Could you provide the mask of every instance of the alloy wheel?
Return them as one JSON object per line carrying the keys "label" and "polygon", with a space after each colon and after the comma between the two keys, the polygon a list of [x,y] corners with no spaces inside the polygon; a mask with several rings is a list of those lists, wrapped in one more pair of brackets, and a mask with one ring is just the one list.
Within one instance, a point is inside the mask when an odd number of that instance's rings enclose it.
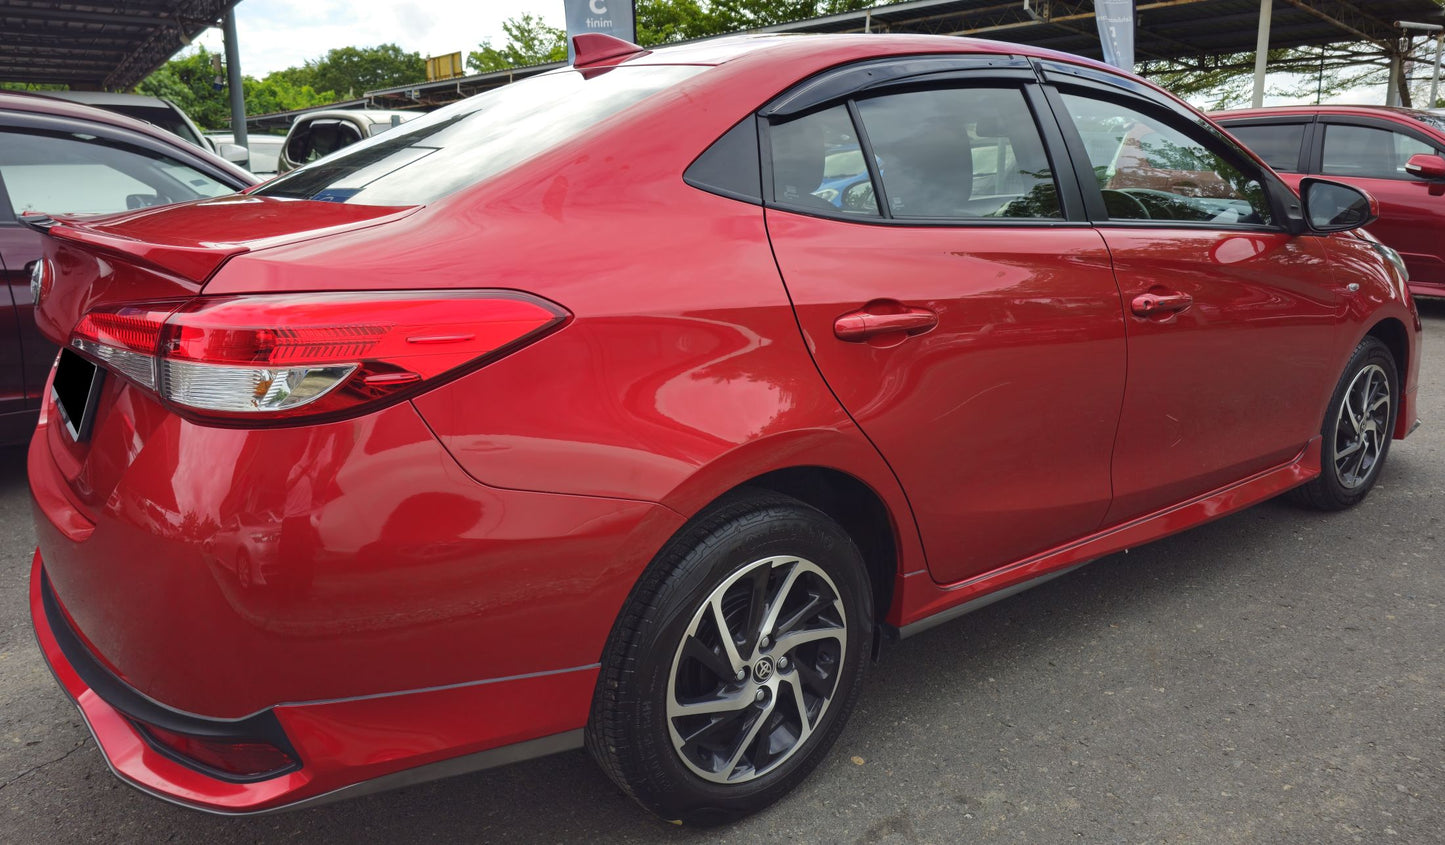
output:
{"label": "alloy wheel", "polygon": [[676,651],[668,681],[666,709],[668,726],[675,751],[690,771],[710,782],[735,785],[761,777],[791,758],[808,741],[833,699],[846,653],[848,631],[843,602],[832,579],[813,562],[793,556],[775,556],[751,562],[722,582],[697,609]]}
{"label": "alloy wheel", "polygon": [[1390,436],[1389,423],[1391,408],[1390,384],[1387,374],[1379,365],[1370,364],[1357,373],[1344,394],[1336,424],[1334,461],[1340,485],[1349,490],[1357,489],[1369,480],[1377,466]]}

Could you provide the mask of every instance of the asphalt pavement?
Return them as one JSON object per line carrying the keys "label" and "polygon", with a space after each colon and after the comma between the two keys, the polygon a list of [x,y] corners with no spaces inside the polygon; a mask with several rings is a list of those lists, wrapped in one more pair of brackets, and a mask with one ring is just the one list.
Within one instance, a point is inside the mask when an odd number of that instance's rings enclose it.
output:
{"label": "asphalt pavement", "polygon": [[744,842],[971,843],[1445,843],[1445,414],[1445,303],[1421,303],[1426,327],[1420,410],[1426,426],[1393,447],[1384,476],[1366,503],[1350,511],[1326,516],[1274,501],[1126,554],[1116,555],[887,649],[871,670],[859,708],[831,755],[802,787],[768,811],[729,827],[698,831],[659,823],[623,798],[581,751],[305,811],[247,819],[218,818],[168,805],[125,786],[108,772],[77,713],[42,665],[28,621],[26,590],[34,539],[21,450],[0,450],[0,841],[21,843],[102,842]]}

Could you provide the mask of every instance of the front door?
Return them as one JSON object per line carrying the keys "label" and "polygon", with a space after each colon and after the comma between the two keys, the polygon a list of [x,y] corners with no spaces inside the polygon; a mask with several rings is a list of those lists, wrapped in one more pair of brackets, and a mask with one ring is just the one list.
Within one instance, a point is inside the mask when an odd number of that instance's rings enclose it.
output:
{"label": "front door", "polygon": [[1100,525],[1110,502],[1110,456],[1125,377],[1124,330],[1119,298],[1103,239],[1065,203],[1034,114],[1044,105],[1027,82],[956,81],[846,100],[767,126],[772,191],[766,221],[778,263],[817,366],[838,398],[890,464],[909,496],[935,581],[957,583],[1089,533]]}
{"label": "front door", "polygon": [[1339,375],[1330,354],[1348,305],[1346,291],[1333,280],[1321,242],[1314,236],[1290,236],[1279,224],[1266,190],[1267,178],[1239,149],[1171,108],[1119,92],[1062,84],[1051,96],[1067,133],[1095,176],[1085,191],[1111,255],[1123,300],[1128,339],[1128,379],[1114,454],[1114,500],[1106,524],[1116,524],[1196,496],[1296,457],[1319,429],[1325,400]]}

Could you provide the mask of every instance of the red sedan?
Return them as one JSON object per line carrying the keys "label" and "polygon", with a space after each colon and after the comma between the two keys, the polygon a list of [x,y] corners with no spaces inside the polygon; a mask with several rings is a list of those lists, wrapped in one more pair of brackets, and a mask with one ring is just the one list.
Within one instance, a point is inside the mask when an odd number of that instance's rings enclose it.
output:
{"label": "red sedan", "polygon": [[63,346],[28,458],[40,540],[32,575],[33,620],[44,653],[119,777],[151,794],[218,813],[246,813],[312,803],[583,745],[642,806],[671,820],[719,822],[768,805],[804,778],[841,732],[879,639],[908,635],[1089,561],[1289,492],[1316,508],[1348,508],[1368,495],[1392,444],[1414,425],[1419,323],[1394,251],[1350,232],[1373,218],[1362,191],[1317,179],[1297,195],[1267,167],[1169,94],[1094,62],[1014,45],[943,37],[740,37],[648,52],[602,36],[578,43],[578,64],[453,105],[237,196],[103,217],[31,220],[48,234],[36,284],[40,327]]}
{"label": "red sedan", "polygon": [[1313,173],[1367,190],[1380,204],[1380,219],[1369,227],[1372,234],[1399,252],[1407,265],[1412,294],[1445,297],[1445,244],[1440,236],[1445,227],[1445,116],[1421,110],[1378,106],[1320,106],[1277,107],[1214,113],[1216,121],[1268,162],[1292,186]]}

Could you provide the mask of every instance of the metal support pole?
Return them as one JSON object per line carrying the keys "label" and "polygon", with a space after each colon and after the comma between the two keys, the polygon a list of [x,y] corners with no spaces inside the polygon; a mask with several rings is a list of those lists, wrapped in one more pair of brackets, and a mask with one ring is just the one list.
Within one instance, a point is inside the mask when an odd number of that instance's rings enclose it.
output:
{"label": "metal support pole", "polygon": [[1397,49],[1390,52],[1389,59],[1389,64],[1387,88],[1385,106],[1398,106],[1400,102],[1401,53]]}
{"label": "metal support pole", "polygon": [[1441,69],[1442,48],[1445,44],[1445,32],[1436,34],[1437,45],[1432,77],[1429,100],[1425,108],[1436,108],[1437,98]]}
{"label": "metal support pole", "polygon": [[243,83],[239,55],[239,51],[234,6],[226,10],[223,21],[224,52],[226,60],[232,121],[233,143],[249,148],[247,130]]}
{"label": "metal support pole", "polygon": [[1260,7],[1260,16],[1257,33],[1255,70],[1253,86],[1252,107],[1259,108],[1263,106],[1265,86],[1265,78],[1272,12],[1272,0],[1261,0]]}

